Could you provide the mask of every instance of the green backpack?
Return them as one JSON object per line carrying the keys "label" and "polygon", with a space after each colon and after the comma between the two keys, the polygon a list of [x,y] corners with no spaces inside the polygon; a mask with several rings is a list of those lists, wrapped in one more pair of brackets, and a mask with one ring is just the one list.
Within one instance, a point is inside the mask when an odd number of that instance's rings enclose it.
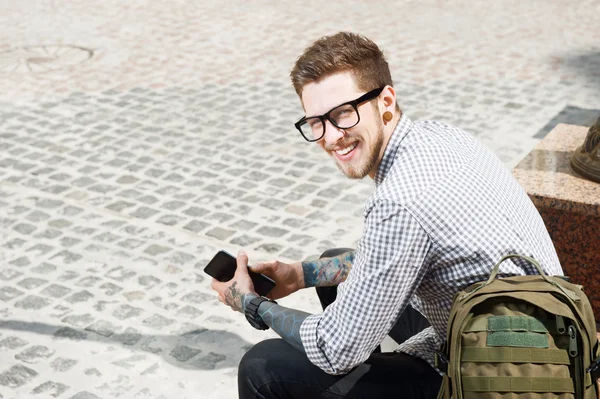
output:
{"label": "green backpack", "polygon": [[[567,282],[563,276],[547,276],[534,258],[514,254],[503,257],[494,267],[488,281],[474,284],[455,295],[449,318],[446,343],[435,357],[436,367],[444,373],[438,399],[521,399],[528,398],[597,399],[596,385],[591,375],[600,368],[600,356],[593,310],[581,286]],[[533,264],[540,274],[496,279],[500,264],[508,258],[522,258]]]}

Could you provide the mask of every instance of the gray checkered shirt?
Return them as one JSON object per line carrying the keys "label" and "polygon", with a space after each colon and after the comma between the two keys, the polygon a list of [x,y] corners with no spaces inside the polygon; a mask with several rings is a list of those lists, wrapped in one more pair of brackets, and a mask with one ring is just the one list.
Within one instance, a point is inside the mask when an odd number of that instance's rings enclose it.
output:
{"label": "gray checkered shirt", "polygon": [[[432,121],[414,123],[403,114],[388,144],[375,178],[376,189],[365,205],[363,234],[357,247],[353,266],[345,282],[339,285],[337,299],[321,314],[309,316],[299,329],[303,345],[311,362],[329,374],[341,374],[364,362],[389,332],[401,313],[409,303],[429,320],[431,326],[404,342],[397,350],[423,359],[433,365],[433,353],[445,339],[450,308],[454,293],[474,283],[487,279],[493,265],[504,255],[511,253],[525,254],[537,259],[549,275],[563,275],[554,247],[540,216],[525,192],[497,157],[470,135],[455,127]],[[538,274],[533,267],[525,262],[507,260],[500,266],[500,276]]]}

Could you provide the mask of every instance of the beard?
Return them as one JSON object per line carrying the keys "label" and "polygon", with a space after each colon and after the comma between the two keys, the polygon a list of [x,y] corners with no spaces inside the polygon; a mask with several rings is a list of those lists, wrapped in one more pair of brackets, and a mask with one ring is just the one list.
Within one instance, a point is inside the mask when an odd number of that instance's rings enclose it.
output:
{"label": "beard", "polygon": [[377,119],[377,132],[375,140],[370,149],[366,148],[366,143],[361,136],[358,141],[362,146],[361,151],[365,152],[362,153],[360,159],[356,159],[349,163],[341,164],[336,160],[336,167],[350,179],[361,179],[368,175],[375,167],[379,159],[384,141],[384,126],[381,120]]}

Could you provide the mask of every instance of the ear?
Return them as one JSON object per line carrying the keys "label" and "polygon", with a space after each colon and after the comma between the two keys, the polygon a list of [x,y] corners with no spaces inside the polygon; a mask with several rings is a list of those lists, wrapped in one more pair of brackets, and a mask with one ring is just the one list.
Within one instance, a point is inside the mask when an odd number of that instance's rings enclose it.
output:
{"label": "ear", "polygon": [[380,96],[380,100],[382,103],[383,107],[380,108],[382,112],[389,111],[395,114],[396,100],[396,94],[394,88],[391,86],[387,85],[382,92]]}

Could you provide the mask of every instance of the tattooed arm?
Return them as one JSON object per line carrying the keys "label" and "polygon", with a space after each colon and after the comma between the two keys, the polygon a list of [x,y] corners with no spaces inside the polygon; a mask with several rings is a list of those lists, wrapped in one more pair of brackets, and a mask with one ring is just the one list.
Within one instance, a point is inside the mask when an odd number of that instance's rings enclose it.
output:
{"label": "tattooed arm", "polygon": [[270,298],[277,299],[285,297],[303,288],[319,286],[333,286],[345,281],[354,260],[354,251],[349,251],[338,256],[329,258],[324,258],[313,261],[297,262],[289,264],[278,261],[261,262],[251,266],[251,270],[257,273],[262,273],[274,280],[276,285],[269,295]]}
{"label": "tattooed arm", "polygon": [[324,258],[314,261],[301,262],[304,279],[304,288],[312,287],[337,285],[345,280],[352,266],[355,254],[354,250],[335,257],[328,258]]}
{"label": "tattooed arm", "polygon": [[[262,302],[258,310],[258,313],[265,323],[283,338],[288,343],[301,352],[305,352],[300,336],[300,327],[304,321],[310,314],[300,311],[286,308],[270,302]],[[247,256],[242,251],[238,255],[238,265],[233,279],[227,282],[220,282],[214,278],[211,286],[218,294],[219,301],[227,305],[232,309],[239,312],[244,313],[247,306],[250,301],[258,296],[254,291],[252,283],[246,267],[247,263]]]}
{"label": "tattooed arm", "polygon": [[[286,308],[274,303],[265,301],[260,304],[258,312],[263,321],[287,342],[301,352],[306,353],[300,337],[300,327],[304,321],[310,314],[302,311]],[[257,297],[257,294],[249,293],[243,296],[244,311],[249,301]]]}

